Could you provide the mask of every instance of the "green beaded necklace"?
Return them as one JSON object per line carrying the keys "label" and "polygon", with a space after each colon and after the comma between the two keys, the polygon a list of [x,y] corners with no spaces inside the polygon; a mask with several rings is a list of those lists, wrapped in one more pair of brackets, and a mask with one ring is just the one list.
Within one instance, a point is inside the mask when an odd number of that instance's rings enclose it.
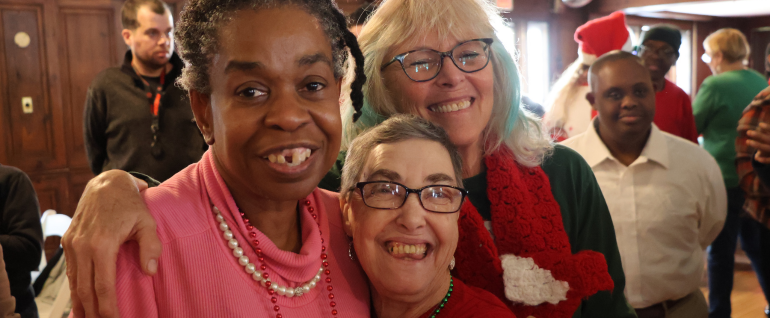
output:
{"label": "green beaded necklace", "polygon": [[448,291],[446,295],[438,306],[430,317],[431,318],[435,318],[438,313],[439,315],[440,310],[445,307],[446,304],[451,296],[453,289],[453,279],[450,275],[450,286]]}

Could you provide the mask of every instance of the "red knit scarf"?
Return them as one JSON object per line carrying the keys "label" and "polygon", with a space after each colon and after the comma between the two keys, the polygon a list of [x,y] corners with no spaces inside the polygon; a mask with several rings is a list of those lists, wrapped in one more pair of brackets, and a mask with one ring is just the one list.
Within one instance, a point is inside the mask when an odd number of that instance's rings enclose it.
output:
{"label": "red knit scarf", "polygon": [[[509,151],[504,150],[485,157],[488,187],[487,192],[491,205],[492,230],[496,239],[490,236],[479,213],[469,201],[462,206],[459,222],[459,241],[455,254],[456,262],[455,275],[467,284],[490,291],[508,305],[517,317],[527,317],[531,315],[538,317],[567,318],[572,317],[582,300],[602,290],[612,290],[614,286],[603,254],[587,250],[572,255],[569,239],[565,231],[559,206],[552,195],[549,179],[540,167],[528,168],[516,163]],[[517,256],[532,258],[537,266],[550,271],[555,279],[568,282],[567,300],[554,305],[546,302],[537,306],[529,306],[514,303],[506,298],[500,255],[513,254]]]}

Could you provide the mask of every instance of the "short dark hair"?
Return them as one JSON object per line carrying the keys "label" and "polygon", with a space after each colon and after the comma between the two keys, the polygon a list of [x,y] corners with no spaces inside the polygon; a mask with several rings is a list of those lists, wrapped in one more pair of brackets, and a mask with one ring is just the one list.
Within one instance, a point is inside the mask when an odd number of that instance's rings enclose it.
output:
{"label": "short dark hair", "polygon": [[675,26],[668,24],[660,24],[654,26],[647,31],[644,35],[641,43],[643,44],[649,40],[654,40],[664,42],[673,48],[678,58],[679,54],[679,50],[681,46],[681,31]]}
{"label": "short dark hair", "polygon": [[162,15],[166,13],[166,12],[171,13],[170,7],[164,2],[160,0],[127,0],[123,5],[121,9],[121,21],[124,29],[134,30],[139,27],[139,23],[137,20],[137,16],[139,9],[143,6],[147,6],[153,12]]}
{"label": "short dark hair", "polygon": [[603,55],[596,60],[591,66],[589,70],[588,80],[592,91],[594,90],[594,79],[605,65],[611,62],[630,59],[637,63],[644,68],[644,65],[641,58],[629,52],[617,50],[614,50]]}
{"label": "short dark hair", "polygon": [[209,75],[209,69],[213,55],[218,52],[219,35],[218,30],[238,10],[256,10],[286,6],[296,6],[316,18],[327,37],[333,53],[334,75],[342,79],[348,59],[348,50],[354,61],[354,78],[350,85],[350,98],[354,111],[353,122],[360,116],[363,103],[362,87],[366,80],[363,68],[364,59],[355,36],[346,27],[346,19],[333,0],[190,0],[182,12],[175,30],[175,37],[179,46],[178,52],[186,65],[178,82],[185,90],[195,90],[204,94],[211,94]]}

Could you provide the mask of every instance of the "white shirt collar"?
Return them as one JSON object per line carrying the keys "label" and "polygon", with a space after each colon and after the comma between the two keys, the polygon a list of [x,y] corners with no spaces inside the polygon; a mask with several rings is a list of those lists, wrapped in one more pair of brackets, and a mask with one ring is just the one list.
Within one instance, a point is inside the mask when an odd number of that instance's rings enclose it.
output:
{"label": "white shirt collar", "polygon": [[[662,131],[653,123],[650,135],[640,156],[633,164],[649,161],[653,161],[661,165],[663,168],[668,169],[669,165],[669,156],[666,141]],[[613,160],[617,161],[612,155],[607,147],[598,135],[594,125],[596,119],[594,119],[589,127],[586,131],[585,142],[586,149],[592,149],[583,155],[584,159],[593,168],[606,160]]]}

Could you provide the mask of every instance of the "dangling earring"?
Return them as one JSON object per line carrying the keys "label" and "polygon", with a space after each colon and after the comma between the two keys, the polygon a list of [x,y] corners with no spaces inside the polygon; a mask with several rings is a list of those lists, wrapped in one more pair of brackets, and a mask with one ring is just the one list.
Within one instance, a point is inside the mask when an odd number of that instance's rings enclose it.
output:
{"label": "dangling earring", "polygon": [[352,239],[349,243],[349,256],[350,260],[354,261],[355,259],[355,251],[354,249]]}
{"label": "dangling earring", "polygon": [[454,269],[455,265],[455,258],[453,257],[449,264],[449,267],[450,271]]}

